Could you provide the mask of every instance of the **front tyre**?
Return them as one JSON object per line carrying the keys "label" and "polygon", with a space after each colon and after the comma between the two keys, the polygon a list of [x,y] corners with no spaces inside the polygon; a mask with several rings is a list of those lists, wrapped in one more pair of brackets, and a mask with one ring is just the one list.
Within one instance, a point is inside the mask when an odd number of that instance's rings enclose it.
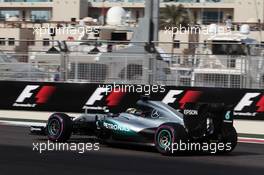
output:
{"label": "front tyre", "polygon": [[169,124],[164,124],[159,127],[158,128],[155,133],[155,137],[154,140],[155,142],[155,146],[158,151],[159,152],[164,155],[171,155],[180,151],[176,150],[173,150],[174,144],[176,143],[180,143],[182,140],[183,142],[185,141],[187,137],[184,127],[178,124],[167,123]]}
{"label": "front tyre", "polygon": [[54,113],[49,117],[46,128],[47,130],[48,139],[54,142],[66,142],[70,137],[72,133],[73,123],[73,122],[69,116],[65,114],[61,113]]}

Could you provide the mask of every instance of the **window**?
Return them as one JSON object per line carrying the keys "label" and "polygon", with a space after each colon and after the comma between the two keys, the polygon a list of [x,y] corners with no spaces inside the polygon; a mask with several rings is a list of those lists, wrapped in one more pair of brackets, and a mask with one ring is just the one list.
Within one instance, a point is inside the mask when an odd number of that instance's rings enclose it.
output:
{"label": "window", "polygon": [[231,60],[227,60],[227,67],[230,68],[235,68],[236,66],[236,59],[229,59]]}
{"label": "window", "polygon": [[127,41],[127,33],[115,32],[110,35],[112,35],[111,38],[113,41]]}
{"label": "window", "polygon": [[2,45],[2,46],[6,44],[5,39],[6,38],[0,38],[0,45]]}
{"label": "window", "polygon": [[8,45],[10,46],[14,46],[15,44],[15,38],[8,38]]}
{"label": "window", "polygon": [[49,11],[41,10],[37,11],[39,10],[32,10],[31,13],[31,20],[35,22],[41,22],[50,20],[51,16],[51,12]]}
{"label": "window", "polygon": [[43,46],[49,46],[50,44],[50,39],[48,38],[44,38],[43,41]]}
{"label": "window", "polygon": [[261,48],[264,48],[264,42],[262,41],[260,45]]}
{"label": "window", "polygon": [[19,15],[19,11],[17,10],[0,10],[0,19],[1,21],[5,21],[7,19],[11,17],[18,17]]}
{"label": "window", "polygon": [[173,48],[180,48],[180,40],[175,40],[173,44]]}
{"label": "window", "polygon": [[203,18],[203,24],[205,24],[218,23],[223,21],[223,16],[224,16],[222,11],[204,11],[202,15],[204,16],[202,16]]}
{"label": "window", "polygon": [[244,45],[239,44],[241,43],[230,41],[213,41],[212,48],[212,54],[215,55],[237,55],[235,56],[242,55],[246,55],[246,51]]}

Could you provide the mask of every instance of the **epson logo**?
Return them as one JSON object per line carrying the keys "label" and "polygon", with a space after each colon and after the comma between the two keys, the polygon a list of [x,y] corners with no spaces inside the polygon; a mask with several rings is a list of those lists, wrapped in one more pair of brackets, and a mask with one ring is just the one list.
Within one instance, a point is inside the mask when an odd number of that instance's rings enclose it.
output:
{"label": "epson logo", "polygon": [[197,116],[198,115],[198,111],[196,110],[184,110],[184,115],[195,116]]}

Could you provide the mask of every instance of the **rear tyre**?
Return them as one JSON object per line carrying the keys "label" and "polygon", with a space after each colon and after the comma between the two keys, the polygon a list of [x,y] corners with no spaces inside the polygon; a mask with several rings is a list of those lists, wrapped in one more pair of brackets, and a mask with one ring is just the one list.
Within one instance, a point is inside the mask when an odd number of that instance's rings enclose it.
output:
{"label": "rear tyre", "polygon": [[154,137],[155,145],[155,146],[158,151],[159,152],[164,155],[171,155],[177,153],[179,153],[179,150],[174,150],[173,148],[175,143],[185,142],[187,137],[186,131],[185,130],[183,126],[179,124],[175,124],[169,123],[168,124],[164,124],[159,127],[158,128],[155,133],[155,139]]}
{"label": "rear tyre", "polygon": [[48,139],[54,142],[66,142],[70,137],[72,133],[73,123],[73,122],[69,116],[65,114],[61,113],[53,113],[48,120],[46,128],[47,130]]}
{"label": "rear tyre", "polygon": [[228,153],[232,152],[235,148],[237,144],[238,138],[236,130],[233,126],[223,126],[221,130],[221,137],[220,142],[224,143],[226,146],[227,147],[223,150],[218,150],[218,153]]}

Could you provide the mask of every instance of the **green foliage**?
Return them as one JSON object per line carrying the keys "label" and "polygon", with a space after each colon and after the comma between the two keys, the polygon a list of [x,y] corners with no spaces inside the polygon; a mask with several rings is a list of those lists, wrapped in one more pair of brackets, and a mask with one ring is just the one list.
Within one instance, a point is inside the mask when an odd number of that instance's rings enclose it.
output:
{"label": "green foliage", "polygon": [[168,27],[180,27],[180,25],[183,26],[187,27],[192,25],[193,23],[193,17],[188,9],[184,8],[184,6],[180,4],[181,5],[175,6],[177,5],[166,5],[166,7],[161,9],[160,18],[160,26],[161,28]]}

